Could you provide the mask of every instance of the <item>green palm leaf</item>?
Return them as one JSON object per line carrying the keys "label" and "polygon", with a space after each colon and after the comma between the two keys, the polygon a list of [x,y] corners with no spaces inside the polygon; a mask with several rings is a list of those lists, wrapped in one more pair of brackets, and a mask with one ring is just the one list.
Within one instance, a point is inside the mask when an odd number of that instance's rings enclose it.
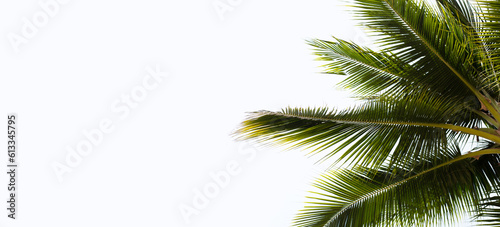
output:
{"label": "green palm leaf", "polygon": [[491,56],[495,58],[497,63],[499,56],[500,38],[500,4],[498,1],[488,0],[479,0],[478,3],[482,10],[481,13],[481,18],[484,20],[479,24],[482,29],[480,33],[480,37],[487,45],[488,49],[491,54]]}
{"label": "green palm leaf", "polygon": [[479,15],[481,19],[475,26],[475,42],[481,44],[481,49],[477,51],[480,60],[479,62],[484,66],[481,75],[483,82],[483,88],[488,91],[491,95],[497,99],[500,98],[500,85],[498,81],[500,78],[500,54],[499,49],[500,33],[499,29],[500,17],[500,4],[496,1],[478,1],[480,9]]}
{"label": "green palm leaf", "polygon": [[482,201],[480,210],[480,214],[475,217],[479,219],[478,222],[481,224],[487,226],[500,226],[500,196],[492,196],[494,197],[487,198]]}
{"label": "green palm leaf", "polygon": [[481,99],[479,91],[475,88],[480,87],[481,81],[477,76],[478,70],[473,63],[476,55],[472,52],[479,49],[474,45],[473,38],[456,18],[450,13],[439,14],[422,1],[417,2],[404,0],[356,0],[355,5],[357,9],[356,13],[362,21],[363,25],[371,29],[379,37],[378,42],[384,48],[384,52],[391,52],[395,54],[403,61],[418,69],[418,73],[413,73],[415,79],[425,84],[440,84],[446,95],[454,96],[473,95]]}
{"label": "green palm leaf", "polygon": [[418,161],[422,158],[439,156],[441,150],[447,146],[448,137],[457,135],[452,130],[473,134],[477,134],[489,139],[498,140],[493,135],[480,131],[450,124],[462,120],[456,113],[464,112],[463,107],[455,105],[442,98],[428,96],[421,92],[420,97],[416,94],[409,99],[399,99],[383,98],[373,102],[369,102],[359,107],[341,111],[330,111],[326,108],[309,109],[289,108],[279,112],[260,111],[252,113],[248,119],[244,121],[238,133],[242,139],[255,139],[259,141],[290,146],[292,148],[301,147],[310,149],[313,154],[327,149],[324,160],[342,151],[342,155],[337,161],[348,161],[359,165],[376,166],[380,165],[390,157],[390,161]]}
{"label": "green palm leaf", "polygon": [[[475,96],[468,96],[462,92],[457,96],[450,96],[441,84],[430,81],[423,81],[416,77],[420,73],[413,67],[397,59],[397,56],[387,53],[378,53],[368,48],[359,46],[355,44],[337,38],[335,42],[320,40],[312,40],[308,43],[315,48],[315,52],[319,60],[330,62],[324,66],[327,73],[340,74],[347,74],[348,76],[341,84],[346,88],[350,88],[364,96],[372,97],[375,95],[382,93],[393,98],[403,98],[409,100],[415,95],[420,97],[423,92],[429,100],[433,97],[446,98],[448,102],[455,102],[454,106],[460,106],[469,105],[468,107],[474,109],[479,109],[480,105]],[[465,126],[477,125],[478,117],[470,115],[465,111],[462,118],[466,124]]]}
{"label": "green palm leaf", "polygon": [[319,56],[317,60],[330,62],[324,66],[327,73],[338,74],[342,75],[347,74],[348,78],[341,83],[346,88],[351,88],[355,91],[363,95],[373,95],[383,91],[392,95],[406,94],[415,89],[422,90],[427,90],[432,88],[439,89],[441,87],[434,84],[424,84],[416,82],[413,74],[417,73],[413,67],[398,59],[397,56],[387,53],[378,53],[368,48],[359,46],[353,43],[338,39],[334,42],[314,39],[308,42],[308,43],[315,48],[315,55]]}
{"label": "green palm leaf", "polygon": [[[431,161],[427,160],[415,165],[403,165],[397,169],[386,166],[377,170],[373,170],[360,167],[350,170],[342,169],[329,172],[317,181],[315,185],[319,190],[311,197],[311,202],[297,216],[294,223],[295,226],[398,226],[429,226],[443,220],[449,224],[458,220],[463,213],[479,207],[478,201],[488,196],[488,192],[499,183],[497,178],[493,183],[488,181],[489,174],[499,175],[498,155],[482,155],[478,160],[471,158],[474,154],[460,156],[460,152],[445,151],[449,154],[455,153],[454,156]],[[479,152],[485,154],[498,152],[498,150],[483,150]]]}
{"label": "green palm leaf", "polygon": [[479,19],[477,14],[477,10],[471,3],[467,1],[453,0],[437,0],[437,2],[441,4],[441,6],[446,8],[442,10],[446,10],[449,12],[444,12],[450,14],[454,17],[464,26],[469,29],[473,27],[478,21]]}

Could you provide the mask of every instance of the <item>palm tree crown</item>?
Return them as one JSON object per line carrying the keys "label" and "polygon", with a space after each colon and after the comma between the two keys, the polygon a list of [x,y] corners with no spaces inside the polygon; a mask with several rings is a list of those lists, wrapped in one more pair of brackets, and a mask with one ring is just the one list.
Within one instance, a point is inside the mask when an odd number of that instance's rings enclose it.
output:
{"label": "palm tree crown", "polygon": [[[426,226],[444,222],[453,223],[468,213],[484,224],[500,226],[500,200],[498,196],[500,189],[500,82],[500,0],[480,0],[473,2],[465,0],[437,0],[434,6],[424,1],[408,0],[353,0],[356,18],[375,37],[380,50],[376,51],[341,39],[308,41],[319,60],[327,62],[324,66],[325,73],[345,75],[342,86],[351,90],[363,99],[363,104],[344,110],[324,108],[287,108],[278,112],[260,111],[251,113],[237,132],[240,138],[304,149],[321,156],[321,160],[331,160],[332,155],[337,155],[333,163],[342,167],[327,171],[314,184],[318,190],[309,197],[310,201],[294,220],[294,226]],[[481,145],[471,150],[465,146],[470,140],[479,140]]]}

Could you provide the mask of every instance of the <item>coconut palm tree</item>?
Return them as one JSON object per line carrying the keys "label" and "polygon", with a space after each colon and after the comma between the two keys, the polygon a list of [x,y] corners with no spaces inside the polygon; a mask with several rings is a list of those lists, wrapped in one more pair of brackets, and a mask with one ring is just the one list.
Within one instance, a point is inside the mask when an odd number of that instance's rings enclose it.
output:
{"label": "coconut palm tree", "polygon": [[304,209],[299,212],[293,222],[294,226],[423,226],[454,223],[466,214],[486,224],[500,226],[499,208],[500,171],[500,0],[483,0],[472,2],[465,0],[439,0],[435,2],[410,0],[353,0],[354,15],[376,40],[377,50],[336,38],[329,41],[315,39],[308,41],[320,61],[325,61],[324,72],[345,76],[341,86],[351,90],[362,100],[362,104],[343,110],[324,108],[286,108],[278,112],[260,111],[250,113],[237,132],[239,138],[306,150],[335,166],[324,173],[315,183],[316,188]]}

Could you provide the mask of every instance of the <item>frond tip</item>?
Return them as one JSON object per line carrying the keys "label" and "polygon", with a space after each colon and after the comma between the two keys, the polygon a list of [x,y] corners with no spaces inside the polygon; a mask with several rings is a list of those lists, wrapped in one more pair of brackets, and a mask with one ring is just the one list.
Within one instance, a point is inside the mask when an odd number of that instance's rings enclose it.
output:
{"label": "frond tip", "polygon": [[484,199],[481,204],[480,213],[476,216],[478,223],[482,224],[484,226],[500,226],[500,196],[492,196],[492,197]]}

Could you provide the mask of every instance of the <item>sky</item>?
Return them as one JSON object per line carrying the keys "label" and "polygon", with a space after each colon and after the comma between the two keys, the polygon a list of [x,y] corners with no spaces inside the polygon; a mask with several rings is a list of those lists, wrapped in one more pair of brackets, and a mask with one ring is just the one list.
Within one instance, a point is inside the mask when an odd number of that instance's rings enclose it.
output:
{"label": "sky", "polygon": [[[331,35],[363,44],[371,42],[355,25],[343,2],[328,0],[293,1],[220,0],[164,1],[157,0],[123,1],[33,0],[29,1],[0,1],[0,85],[2,124],[7,127],[7,116],[15,113],[17,130],[16,219],[9,218],[7,211],[0,213],[0,226],[191,226],[195,227],[218,226],[289,226],[298,209],[302,208],[311,183],[326,166],[316,164],[317,159],[306,157],[304,152],[290,151],[237,141],[231,135],[248,112],[260,110],[276,111],[286,107],[328,106],[342,108],[352,105],[349,93],[335,86],[343,77],[322,74],[304,40],[312,38],[330,39]],[[10,175],[0,173],[0,198],[10,199],[8,188]],[[0,149],[5,160],[0,162],[7,170],[8,154],[6,149]],[[2,146],[7,148],[7,139],[3,139]]]}

